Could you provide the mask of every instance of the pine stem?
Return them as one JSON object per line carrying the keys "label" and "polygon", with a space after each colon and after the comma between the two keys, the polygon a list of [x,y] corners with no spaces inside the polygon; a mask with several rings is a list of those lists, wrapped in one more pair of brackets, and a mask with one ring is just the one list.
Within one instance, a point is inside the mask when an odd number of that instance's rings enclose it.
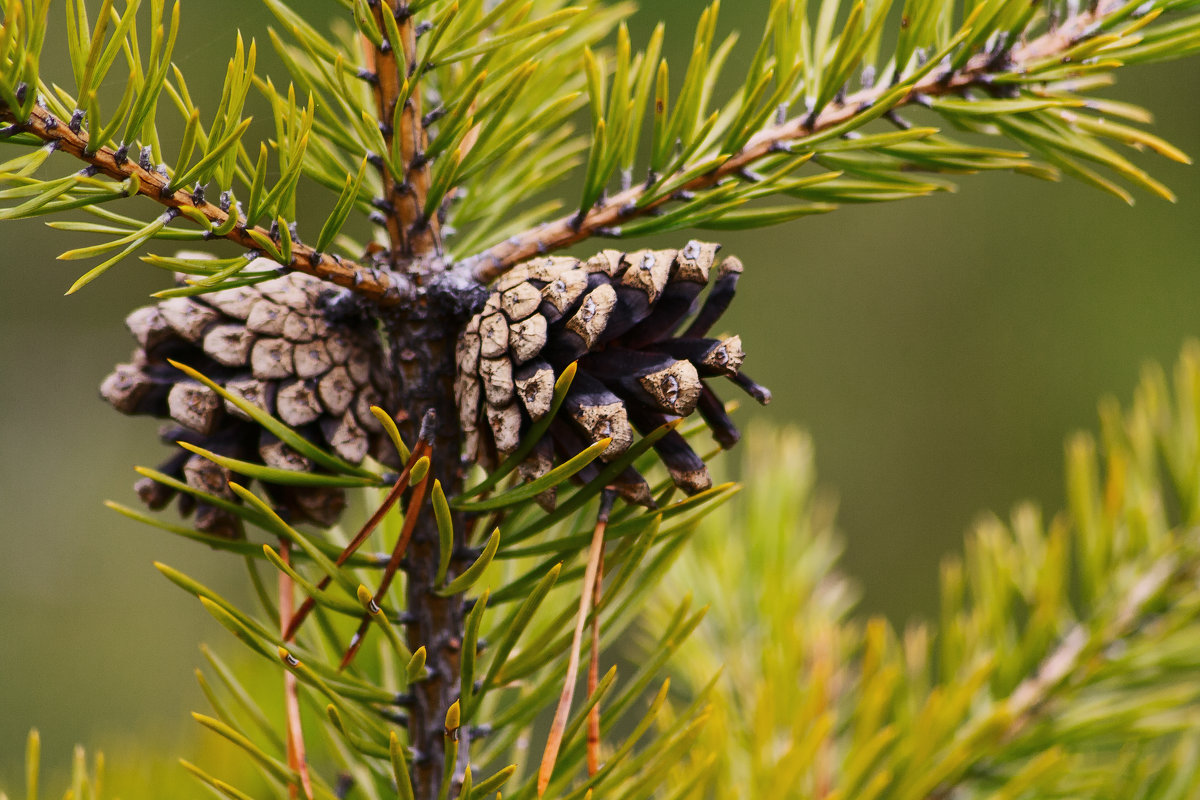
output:
{"label": "pine stem", "polygon": [[[712,188],[727,178],[745,173],[756,162],[787,149],[789,143],[838,126],[871,108],[895,87],[883,83],[861,90],[822,109],[810,111],[759,131],[740,151],[680,187],[676,192],[648,203],[639,203],[647,187],[637,185],[601,201],[582,215],[578,211],[513,236],[461,262],[460,267],[482,283],[492,282],[522,261],[573,245],[604,232],[619,236],[620,225],[652,213],[679,197]],[[1012,50],[1007,59],[998,59],[995,53],[985,52],[972,57],[960,70],[950,73],[937,69],[919,81],[893,110],[917,103],[928,97],[961,93],[969,88],[986,87],[992,75],[1023,70],[1024,66],[1060,54],[1097,32],[1099,22],[1126,4],[1121,0],[1102,0],[1090,9],[1073,15],[1056,28]],[[685,165],[677,175],[688,171]]]}
{"label": "pine stem", "polygon": [[[380,29],[386,31],[382,15],[388,13],[395,17],[401,43],[385,42],[386,47],[379,49],[367,43],[369,57],[376,79],[373,85],[377,112],[386,143],[391,149],[396,136],[400,137],[400,153],[405,172],[402,180],[391,173],[385,164],[381,169],[388,210],[384,217],[392,248],[392,261],[395,266],[410,260],[442,254],[439,221],[436,214],[426,215],[424,207],[432,176],[423,155],[428,143],[428,136],[422,120],[422,97],[419,83],[421,76],[415,74],[417,42],[414,21],[402,0],[387,0],[376,4],[373,11]],[[404,91],[405,81],[411,82],[397,130],[392,127],[396,105]]]}
{"label": "pine stem", "polygon": [[[439,795],[445,757],[444,727],[447,710],[458,698],[460,683],[460,655],[464,617],[464,596],[441,597],[436,594],[439,557],[439,537],[434,514],[420,514],[408,545],[405,563],[407,579],[408,644],[412,650],[425,646],[428,677],[413,686],[414,701],[410,710],[409,737],[414,752],[413,779],[417,800],[435,800]],[[459,325],[456,318],[432,310],[427,302],[387,320],[398,387],[398,406],[409,414],[399,427],[408,442],[419,439],[418,426],[432,423],[431,475],[451,494],[461,491],[460,436],[452,388],[454,372],[454,343]],[[455,534],[450,570],[450,578],[466,567],[463,519],[457,514],[453,519]],[[459,750],[465,754],[470,748],[469,725],[460,732]],[[431,410],[435,416],[426,424],[420,420]]]}
{"label": "pine stem", "polygon": [[[117,157],[116,151],[106,146],[89,153],[87,131],[73,132],[68,125],[40,106],[35,106],[27,123],[16,123],[16,129],[34,135],[95,168],[97,172],[119,181],[133,180],[137,187],[135,192],[169,208],[196,210],[217,228],[227,221],[230,214],[218,206],[193,196],[185,189],[169,190],[170,179],[161,173],[144,167],[133,159]],[[349,289],[384,306],[391,306],[406,302],[412,297],[413,287],[405,276],[364,266],[349,260],[318,252],[310,246],[295,241],[292,247],[292,262],[281,266],[319,278]],[[224,237],[252,252],[260,248],[243,225],[236,225]],[[0,107],[0,120],[12,120],[8,110]],[[251,229],[264,236],[271,236],[266,229],[256,227]]]}

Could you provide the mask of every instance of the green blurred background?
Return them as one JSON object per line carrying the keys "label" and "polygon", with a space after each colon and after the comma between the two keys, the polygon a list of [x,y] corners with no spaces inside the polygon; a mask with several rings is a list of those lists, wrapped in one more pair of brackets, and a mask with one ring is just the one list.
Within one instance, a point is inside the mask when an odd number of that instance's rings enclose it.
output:
{"label": "green blurred background", "polygon": [[[1135,208],[1073,183],[1051,184],[1005,175],[964,176],[959,193],[884,205],[852,207],[767,231],[725,235],[726,251],[741,255],[748,268],[724,328],[741,333],[749,353],[748,371],[776,392],[771,407],[740,412],[813,431],[823,483],[841,498],[840,522],[848,543],[844,566],[864,587],[864,609],[900,620],[935,609],[938,560],[961,545],[962,533],[983,509],[1005,514],[1015,501],[1031,498],[1050,511],[1060,506],[1062,440],[1069,430],[1093,427],[1095,401],[1106,392],[1126,398],[1148,359],[1169,364],[1183,339],[1198,333],[1200,170],[1138,158],[1178,193],[1177,206],[1140,195]],[[133,260],[70,299],[62,296],[81,266],[54,261],[55,253],[84,241],[24,221],[0,226],[5,264],[0,303],[0,542],[0,786],[14,790],[25,732],[40,726],[47,759],[61,765],[74,741],[102,747],[116,761],[139,739],[167,753],[185,754],[194,732],[186,713],[204,704],[191,673],[202,638],[226,644],[207,614],[153,570],[153,559],[174,564],[223,590],[239,592],[241,573],[228,574],[233,562],[155,534],[102,508],[104,498],[132,501],[130,465],[159,460],[154,423],[115,415],[96,395],[98,382],[133,346],[120,320],[163,281]],[[190,28],[175,54],[198,99],[214,100],[236,27],[265,45],[268,16],[261,6],[241,0],[185,2],[184,21]],[[1110,94],[1144,103],[1159,116],[1158,131],[1186,151],[1200,155],[1199,64],[1187,62],[1131,71]],[[700,2],[646,0],[631,26],[640,42],[657,18],[666,18],[672,56],[684,59]],[[768,0],[741,0],[724,8],[721,27],[744,32],[731,75],[752,48]],[[292,5],[328,15],[329,2],[295,0]],[[278,76],[274,60],[261,51],[259,63]]]}

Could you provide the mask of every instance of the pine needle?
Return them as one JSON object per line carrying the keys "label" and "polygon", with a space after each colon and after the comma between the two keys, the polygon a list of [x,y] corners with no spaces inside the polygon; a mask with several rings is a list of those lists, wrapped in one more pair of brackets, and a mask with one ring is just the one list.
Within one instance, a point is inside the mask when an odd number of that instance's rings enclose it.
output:
{"label": "pine needle", "polygon": [[537,793],[539,798],[543,796],[550,781],[567,724],[577,677],[582,639],[587,620],[593,606],[593,597],[599,574],[603,553],[604,537],[609,514],[616,496],[609,490],[605,490],[601,497],[600,507],[590,547],[581,596],[579,613],[576,621],[563,690],[558,703],[538,774]]}
{"label": "pine needle", "polygon": [[[315,800],[311,777],[308,769],[298,695],[298,683],[295,673],[285,669],[284,678],[285,700],[287,723],[287,751],[288,765],[299,774],[305,798],[309,800]],[[279,570],[278,586],[280,619],[287,620],[292,617],[294,602],[293,580],[286,571]],[[290,566],[290,542],[281,539],[279,552],[284,563]],[[289,783],[289,798],[299,797],[298,787],[294,783]]]}
{"label": "pine needle", "polygon": [[[409,500],[401,532],[385,570],[375,597],[383,598],[406,552],[422,510],[432,471],[428,470],[420,480]],[[371,620],[370,614],[365,614],[350,644],[339,665],[339,670],[345,669],[357,653]],[[418,442],[418,450],[423,443],[428,447],[427,441]]]}
{"label": "pine needle", "polygon": [[[594,777],[599,770],[600,752],[600,707],[598,701],[588,712],[587,743],[587,764],[589,777]],[[598,613],[593,615],[591,626],[591,647],[588,677],[588,699],[593,698],[599,682],[599,664],[600,622]],[[601,598],[604,570],[604,540],[601,536],[593,592],[593,606],[598,609],[601,602]]]}
{"label": "pine needle", "polygon": [[[371,517],[341,552],[335,563],[340,567],[357,551],[399,499],[409,485],[410,477],[418,462],[427,455],[430,448],[428,441],[421,439],[416,444],[406,464],[392,488]],[[314,598],[307,597],[291,620],[282,633],[284,641],[291,641],[301,625],[316,604]],[[317,584],[320,590],[326,589],[332,580],[332,576],[327,575]]]}

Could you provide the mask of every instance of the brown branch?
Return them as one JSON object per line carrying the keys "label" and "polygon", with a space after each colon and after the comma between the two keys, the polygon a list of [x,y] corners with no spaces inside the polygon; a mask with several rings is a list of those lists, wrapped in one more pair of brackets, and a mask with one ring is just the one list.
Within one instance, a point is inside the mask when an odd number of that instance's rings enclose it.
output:
{"label": "brown branch", "polygon": [[[675,199],[670,195],[642,205],[637,205],[648,187],[636,186],[612,196],[588,211],[582,220],[573,213],[511,237],[460,263],[460,267],[482,283],[489,283],[518,264],[536,256],[567,247],[650,213]],[[1076,14],[1051,31],[1013,49],[1007,60],[999,61],[992,52],[974,55],[963,68],[949,75],[939,69],[920,79],[894,108],[904,107],[926,97],[959,93],[968,88],[985,84],[990,76],[1000,72],[1021,71],[1029,65],[1063,52],[1089,36],[1096,23],[1125,4],[1120,0],[1101,0],[1095,10]],[[740,174],[765,157],[785,151],[789,143],[838,126],[875,105],[880,99],[895,89],[895,85],[881,85],[859,91],[815,114],[807,113],[766,128],[754,135],[744,147],[710,171],[697,176],[679,188],[676,195],[710,189],[728,177]]]}
{"label": "brown branch", "polygon": [[387,208],[384,215],[392,249],[392,261],[394,265],[428,256],[440,256],[442,248],[439,221],[435,212],[427,217],[423,211],[431,180],[429,165],[423,158],[429,140],[422,118],[422,98],[419,84],[412,85],[401,116],[399,130],[392,129],[395,107],[402,93],[405,80],[418,81],[420,76],[415,75],[417,43],[414,21],[403,0],[389,0],[374,4],[373,14],[380,30],[387,32],[382,15],[389,12],[393,15],[402,41],[397,44],[384,40],[384,49],[365,42],[369,66],[374,75],[373,90],[378,118],[385,142],[390,149],[396,136],[400,136],[400,151],[405,173],[402,180],[391,174],[385,162],[381,169]]}
{"label": "brown branch", "polygon": [[[12,130],[30,133],[88,164],[98,173],[119,181],[134,179],[138,182],[137,193],[172,209],[195,209],[217,228],[227,222],[230,213],[182,189],[170,190],[170,178],[156,171],[143,167],[135,160],[118,156],[118,152],[106,146],[88,153],[89,136],[85,131],[76,132],[44,108],[36,105],[25,123],[14,121],[8,108],[0,108],[0,120],[15,122]],[[382,305],[396,305],[410,298],[413,289],[404,276],[364,266],[352,261],[316,251],[310,246],[295,242],[292,247],[292,261],[283,267],[320,278],[353,291]],[[249,250],[260,250],[245,225],[239,224],[223,237]],[[270,238],[268,230],[255,226],[254,231]]]}

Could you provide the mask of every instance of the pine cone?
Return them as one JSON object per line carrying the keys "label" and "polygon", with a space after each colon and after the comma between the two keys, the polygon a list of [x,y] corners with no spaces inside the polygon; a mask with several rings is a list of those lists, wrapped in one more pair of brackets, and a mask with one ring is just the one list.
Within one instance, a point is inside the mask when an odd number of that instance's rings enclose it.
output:
{"label": "pine cone", "polygon": [[[165,442],[185,441],[228,457],[296,471],[316,471],[311,461],[267,432],[233,404],[168,364],[167,358],[189,365],[234,394],[262,407],[318,445],[357,465],[370,453],[386,462],[395,455],[370,405],[384,405],[387,393],[385,358],[377,328],[366,317],[335,306],[340,290],[305,274],[293,273],[259,284],[188,297],[173,298],[133,311],[125,322],[139,343],[130,363],[118,365],[100,386],[101,395],[121,413],[150,415],[174,420],[160,431]],[[340,488],[264,486],[273,503],[290,513],[293,521],[334,525],[346,502]],[[198,455],[179,449],[159,470],[207,492],[236,501],[228,485],[230,471]],[[185,515],[195,507],[197,529],[228,535],[236,531],[234,514],[182,495],[179,504]],[[163,508],[176,492],[145,477],[134,488],[151,508]]]}
{"label": "pine cone", "polygon": [[[715,283],[689,325],[680,335],[675,333],[707,284],[719,245],[692,241],[680,250],[603,251],[586,261],[567,257],[546,257],[517,267],[496,282],[483,310],[472,318],[458,340],[456,395],[466,442],[465,457],[490,467],[516,449],[527,427],[549,413],[555,380],[573,360],[579,364],[560,416],[518,469],[527,482],[548,472],[556,457],[568,459],[590,443],[611,436],[612,440],[599,459],[610,462],[632,444],[635,429],[644,434],[672,419],[699,412],[722,447],[732,447],[740,435],[704,378],[724,375],[764,404],[771,394],[740,373],[744,355],[739,337],[710,338],[706,335],[731,302],[743,265],[733,256],[720,263]],[[654,445],[676,484],[690,495],[712,486],[706,465],[679,433],[672,431]],[[649,485],[632,466],[621,475],[614,488],[632,502],[653,506]],[[586,482],[598,473],[591,464],[577,476]],[[540,498],[547,507],[553,506],[553,495]]]}

